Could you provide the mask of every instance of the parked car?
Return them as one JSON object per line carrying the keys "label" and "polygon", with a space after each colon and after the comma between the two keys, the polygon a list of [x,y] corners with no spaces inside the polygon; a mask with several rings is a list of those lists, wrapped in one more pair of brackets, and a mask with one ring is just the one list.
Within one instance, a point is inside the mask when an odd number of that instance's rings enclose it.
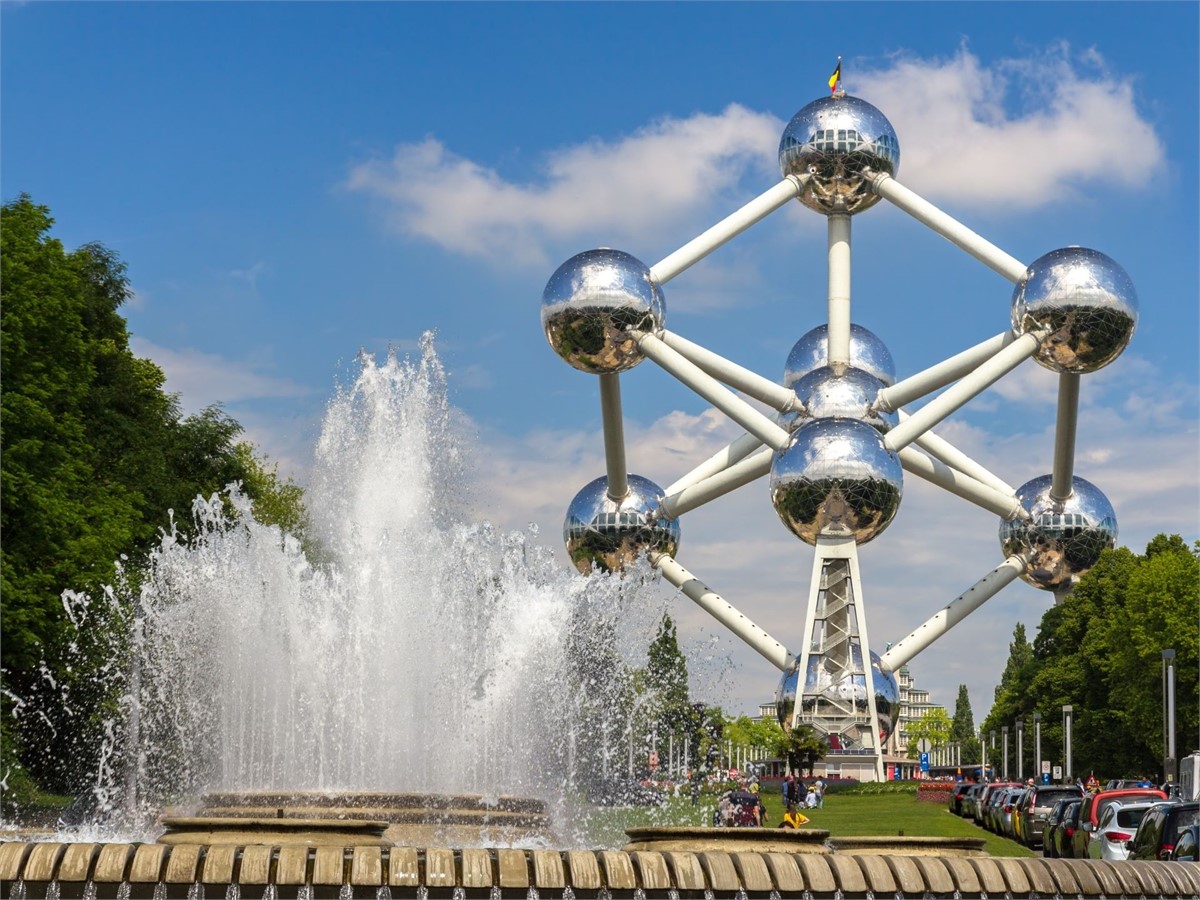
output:
{"label": "parked car", "polygon": [[1179,834],[1189,826],[1200,823],[1200,801],[1159,803],[1155,805],[1144,815],[1134,836],[1127,844],[1130,860],[1167,860],[1174,850]]}
{"label": "parked car", "polygon": [[970,791],[975,785],[970,782],[959,782],[955,787],[951,795],[950,804],[951,811],[957,815],[962,815],[964,802]]}
{"label": "parked car", "polygon": [[1173,850],[1170,855],[1170,859],[1174,861],[1184,861],[1195,862],[1200,861],[1200,825],[1191,825],[1182,830]]}
{"label": "parked car", "polygon": [[1015,786],[1015,782],[992,782],[983,785],[982,789],[977,796],[973,816],[977,824],[986,828],[986,814],[989,803],[997,791]]}
{"label": "parked car", "polygon": [[1054,843],[1053,833],[1061,826],[1064,814],[1072,802],[1079,803],[1081,798],[1067,798],[1056,801],[1043,823],[1041,841],[1043,856],[1054,859],[1057,855]]}
{"label": "parked car", "polygon": [[999,834],[1010,839],[1016,840],[1019,811],[1027,790],[1024,786],[1008,790],[998,811],[999,821]]}
{"label": "parked car", "polygon": [[1069,802],[1064,810],[1060,824],[1053,834],[1054,856],[1058,858],[1072,858],[1074,845],[1073,839],[1080,822],[1080,814],[1083,802],[1083,798]]}
{"label": "parked car", "polygon": [[971,785],[970,789],[964,796],[961,805],[960,815],[968,819],[973,819],[979,796],[985,787],[985,783],[976,783]]}
{"label": "parked car", "polygon": [[1073,850],[1070,857],[1081,859],[1089,858],[1088,844],[1106,807],[1115,802],[1130,802],[1136,799],[1153,799],[1166,800],[1165,792],[1155,789],[1123,789],[1111,791],[1102,791],[1094,795],[1085,796],[1080,814],[1080,824],[1073,836]]}
{"label": "parked car", "polygon": [[1089,858],[1120,861],[1130,858],[1127,843],[1132,840],[1145,814],[1157,804],[1154,800],[1137,800],[1124,803],[1116,802],[1109,804],[1104,811],[1088,845]]}
{"label": "parked car", "polygon": [[1053,785],[1037,785],[1029,789],[1022,804],[1018,838],[1024,844],[1035,849],[1043,847],[1043,829],[1052,807],[1059,801],[1070,798],[1082,798],[1082,788],[1076,785]]}

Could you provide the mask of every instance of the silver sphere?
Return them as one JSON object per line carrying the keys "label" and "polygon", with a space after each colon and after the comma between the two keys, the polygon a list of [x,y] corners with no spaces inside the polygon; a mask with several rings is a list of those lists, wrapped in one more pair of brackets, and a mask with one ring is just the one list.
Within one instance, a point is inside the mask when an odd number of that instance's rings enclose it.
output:
{"label": "silver sphere", "polygon": [[779,149],[779,162],[783,176],[810,174],[799,200],[806,206],[823,214],[838,212],[852,214],[867,209],[881,199],[871,189],[866,180],[869,172],[895,174],[899,166],[899,143],[892,125],[876,107],[857,97],[845,95],[839,97],[824,97],[805,106],[793,117],[784,130]]}
{"label": "silver sphere", "polygon": [[807,374],[794,384],[794,393],[804,405],[803,411],[784,414],[783,425],[792,430],[809,419],[832,418],[850,418],[866,422],[881,433],[885,434],[898,423],[897,413],[877,411],[872,407],[884,385],[878,378],[860,369],[824,366]]}
{"label": "silver sphere", "polygon": [[[822,667],[823,659],[818,653],[809,656],[804,693],[810,695],[809,704],[813,705],[812,695],[821,694],[843,706],[846,700],[852,700],[859,709],[867,710],[865,678],[861,675],[846,675],[836,685]],[[871,678],[880,728],[880,743],[884,744],[893,732],[900,698],[899,688],[892,674],[882,669],[879,655],[871,651]],[[776,693],[776,717],[782,728],[789,728],[794,715],[798,685],[799,657],[783,671]],[[852,648],[852,659],[856,665],[861,665],[861,648],[855,644]]]}
{"label": "silver sphere", "polygon": [[899,458],[884,446],[882,435],[867,423],[851,419],[813,419],[796,430],[786,448],[775,454],[770,477],[771,501],[782,521],[794,534],[814,546],[821,531],[853,535],[857,544],[864,544],[880,534],[891,522],[899,508],[903,487],[903,474]]}
{"label": "silver sphere", "polygon": [[1069,586],[1073,579],[1085,574],[1097,561],[1102,550],[1116,546],[1117,524],[1114,510],[1105,495],[1091,483],[1079,477],[1072,478],[1072,496],[1059,503],[1050,497],[1052,475],[1043,475],[1021,486],[1016,493],[1021,505],[1032,516],[1028,522],[1017,519],[1000,522],[999,535],[1002,549],[1006,557],[1016,553],[1026,554],[1030,561],[1022,579],[1039,588],[1056,591]]}
{"label": "silver sphere", "polygon": [[651,278],[648,267],[630,254],[618,250],[598,249],[577,254],[559,267],[545,286],[541,308],[541,321],[550,346],[574,368],[594,374],[617,373],[630,369],[644,358],[629,331],[659,332],[665,322],[665,303],[659,287]]}
{"label": "silver sphere", "polygon": [[605,572],[622,571],[636,560],[640,554],[655,550],[675,556],[680,538],[680,526],[677,520],[664,519],[660,514],[663,490],[643,476],[629,474],[629,493],[621,501],[615,501],[608,496],[608,480],[603,476],[590,482],[571,501],[564,524],[564,542],[572,562],[581,573],[589,574],[594,566]]}
{"label": "silver sphere", "polygon": [[1114,260],[1100,252],[1080,247],[1069,247],[1047,253],[1030,265],[1012,295],[1012,321],[1014,329],[1022,333],[1047,328],[1051,331],[1041,342],[1034,358],[1043,366],[1056,372],[1081,374],[1096,371],[1117,358],[1131,340],[1137,324],[1138,302],[1135,289],[1129,276]]}
{"label": "silver sphere", "polygon": [[[887,387],[896,382],[895,366],[890,352],[882,340],[872,332],[856,324],[851,324],[850,343],[850,366],[864,371],[878,379]],[[817,369],[828,365],[828,325],[820,325],[808,332],[799,339],[790,351],[784,371],[783,385],[792,388],[801,378]]]}

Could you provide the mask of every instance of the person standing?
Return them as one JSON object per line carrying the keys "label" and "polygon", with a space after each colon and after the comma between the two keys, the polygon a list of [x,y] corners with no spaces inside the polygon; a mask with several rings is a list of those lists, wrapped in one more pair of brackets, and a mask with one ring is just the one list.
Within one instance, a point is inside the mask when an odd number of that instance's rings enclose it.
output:
{"label": "person standing", "polygon": [[789,803],[799,805],[800,801],[800,785],[793,774],[789,774],[786,778],[783,787],[783,799],[785,806]]}
{"label": "person standing", "polygon": [[826,787],[826,782],[823,776],[819,776],[814,783],[814,790],[816,797],[816,808],[823,808],[824,794]]}

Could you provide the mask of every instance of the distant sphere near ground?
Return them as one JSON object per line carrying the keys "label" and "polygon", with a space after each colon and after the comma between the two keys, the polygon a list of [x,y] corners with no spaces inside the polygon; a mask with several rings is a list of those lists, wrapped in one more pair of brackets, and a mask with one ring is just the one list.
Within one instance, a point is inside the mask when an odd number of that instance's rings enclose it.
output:
{"label": "distant sphere near ground", "polygon": [[674,557],[680,541],[680,526],[677,520],[670,520],[661,516],[662,489],[648,479],[631,473],[628,477],[629,493],[618,502],[608,496],[608,478],[603,476],[587,484],[570,503],[564,525],[564,544],[574,566],[583,574],[589,574],[594,566],[604,572],[622,571],[634,562],[640,554],[658,550]]}
{"label": "distant sphere near ground", "polygon": [[[850,334],[850,366],[864,371],[878,379],[886,386],[896,383],[896,373],[894,361],[885,343],[875,334],[862,326],[852,323]],[[783,381],[784,387],[794,387],[801,378],[817,369],[828,365],[828,325],[820,325],[805,333],[794,345],[789,353],[784,370]]]}
{"label": "distant sphere near ground", "polygon": [[1114,510],[1107,498],[1096,486],[1079,477],[1072,478],[1072,496],[1061,503],[1050,498],[1052,475],[1043,475],[1024,484],[1016,492],[1018,500],[1031,517],[1028,522],[1017,519],[1000,522],[999,534],[1002,550],[1006,557],[1018,553],[1027,555],[1030,563],[1021,578],[1035,587],[1055,591],[1069,587],[1074,578],[1081,576],[1094,566],[1103,550],[1115,547],[1118,532]]}
{"label": "distant sphere near ground", "polygon": [[771,502],[786,527],[805,542],[814,545],[823,530],[852,534],[857,544],[864,544],[884,531],[898,511],[903,491],[903,473],[898,457],[884,446],[881,433],[867,423],[852,419],[813,419],[795,431],[787,447],[774,456],[770,478]]}
{"label": "distant sphere near ground", "polygon": [[557,354],[576,369],[595,374],[609,374],[623,372],[636,366],[644,358],[631,331],[657,333],[664,327],[665,303],[659,286],[651,279],[648,267],[632,255],[619,250],[597,249],[578,254],[561,265],[551,277],[543,293],[541,319],[546,338]]}
{"label": "distant sphere near ground", "polygon": [[[847,675],[835,682],[824,668],[824,658],[819,654],[810,654],[803,693],[808,695],[807,704],[815,704],[815,695],[822,695],[839,704],[851,701],[864,713],[867,708],[866,680],[864,675]],[[892,673],[882,670],[880,656],[872,651],[870,655],[871,667],[871,682],[874,694],[880,730],[880,742],[885,744],[895,727],[900,697],[899,688]],[[781,727],[789,728],[793,717],[798,690],[800,658],[796,657],[783,671],[776,692],[776,716]],[[861,647],[852,646],[851,659],[861,666]]]}
{"label": "distant sphere near ground", "polygon": [[870,187],[867,179],[870,173],[895,174],[899,167],[900,152],[898,139],[890,122],[876,107],[857,97],[844,95],[821,98],[803,107],[786,126],[779,146],[779,164],[783,176],[806,174],[810,176],[799,198],[804,205],[820,213],[856,213],[872,207],[880,198]]}
{"label": "distant sphere near ground", "polygon": [[1122,267],[1105,254],[1082,247],[1068,247],[1045,254],[1029,266],[1023,279],[1016,285],[1012,298],[1012,325],[1021,334],[1045,328],[1050,332],[1041,342],[1034,358],[1043,366],[1056,372],[1081,374],[1096,371],[1116,359],[1131,340],[1137,324],[1138,300],[1132,281]]}

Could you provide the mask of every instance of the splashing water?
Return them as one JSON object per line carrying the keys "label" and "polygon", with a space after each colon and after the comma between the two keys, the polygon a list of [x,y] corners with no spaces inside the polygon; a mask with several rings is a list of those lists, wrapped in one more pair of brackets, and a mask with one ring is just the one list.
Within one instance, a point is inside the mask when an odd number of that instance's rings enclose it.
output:
{"label": "splashing water", "polygon": [[106,672],[124,691],[124,717],[112,720],[96,788],[102,811],[132,811],[145,823],[166,803],[180,804],[211,790],[422,791],[561,797],[576,788],[574,771],[600,770],[597,761],[577,758],[576,746],[597,746],[596,733],[621,735],[628,713],[605,690],[617,691],[614,668],[645,650],[665,597],[645,566],[623,577],[578,577],[526,534],[507,533],[470,520],[469,455],[447,399],[445,375],[428,335],[418,360],[360,358],[357,378],[328,404],[306,500],[319,559],[308,559],[298,540],[252,520],[249,501],[235,488],[195,503],[191,533],[172,526],[145,565],[95,597],[67,592],[63,605],[81,630],[98,617],[127,616],[127,628],[109,658],[123,661]]}

